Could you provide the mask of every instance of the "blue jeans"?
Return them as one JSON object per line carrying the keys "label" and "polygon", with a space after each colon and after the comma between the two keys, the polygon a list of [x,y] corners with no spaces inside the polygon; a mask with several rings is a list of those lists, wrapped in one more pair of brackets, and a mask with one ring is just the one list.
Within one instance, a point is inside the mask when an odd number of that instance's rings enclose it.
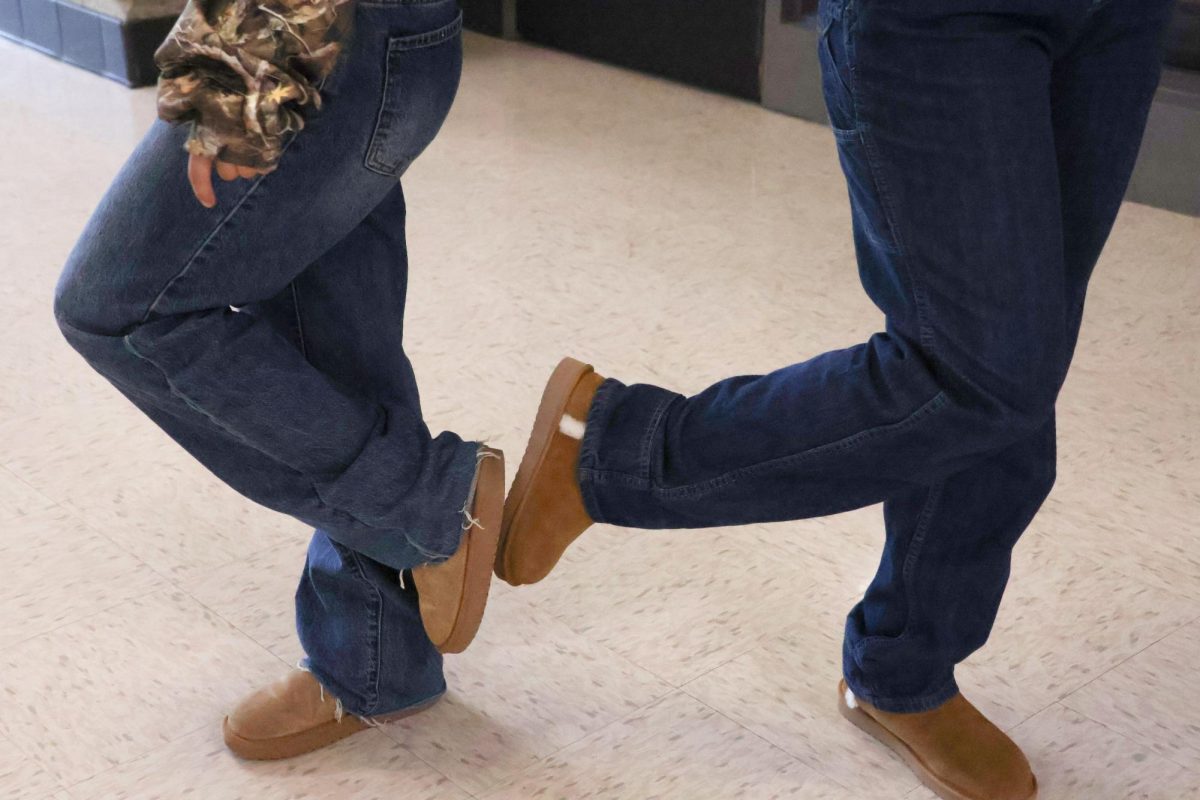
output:
{"label": "blue jeans", "polygon": [[447,432],[433,437],[423,421],[414,374],[402,346],[407,269],[404,199],[398,178],[436,135],[454,99],[461,68],[460,15],[454,0],[364,0],[357,4],[353,38],[323,91],[325,106],[289,144],[275,173],[249,181],[217,182],[218,206],[206,210],[192,196],[186,178],[185,130],[156,121],[106,194],[69,258],[56,290],[55,313],[65,336],[96,370],[209,469],[241,494],[316,527],[296,599],[299,634],[313,672],[354,714],[371,715],[401,710],[445,691],[441,658],[424,633],[414,592],[399,585],[398,571],[449,556],[458,547],[478,446]]}
{"label": "blue jeans", "polygon": [[954,666],[987,641],[1009,573],[1011,550],[1043,502],[1055,479],[1055,403],[1077,341],[1087,283],[1123,198],[1160,71],[1160,43],[1170,9],[1168,0],[920,0],[822,0],[820,53],[826,101],[849,189],[860,277],[869,296],[886,315],[886,328],[858,346],[823,354],[767,375],[730,378],[690,398],[649,385],[602,384],[589,417],[579,471],[588,510],[597,521],[644,528],[699,527],[809,518],[883,502],[887,540],[878,573],[845,625],[844,673],[854,692],[887,712],[913,712],[935,708],[956,693]]}

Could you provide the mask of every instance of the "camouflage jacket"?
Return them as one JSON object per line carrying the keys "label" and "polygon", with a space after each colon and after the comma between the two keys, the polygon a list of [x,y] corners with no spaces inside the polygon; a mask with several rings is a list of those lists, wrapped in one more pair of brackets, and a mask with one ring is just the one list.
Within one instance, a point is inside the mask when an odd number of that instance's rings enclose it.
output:
{"label": "camouflage jacket", "polygon": [[190,122],[192,129],[185,148],[191,153],[216,158],[235,164],[269,170],[277,163],[286,135],[302,128],[307,107],[320,108],[319,86],[333,68],[349,28],[348,0],[190,0],[154,58],[161,72],[158,84],[158,116],[171,123]]}

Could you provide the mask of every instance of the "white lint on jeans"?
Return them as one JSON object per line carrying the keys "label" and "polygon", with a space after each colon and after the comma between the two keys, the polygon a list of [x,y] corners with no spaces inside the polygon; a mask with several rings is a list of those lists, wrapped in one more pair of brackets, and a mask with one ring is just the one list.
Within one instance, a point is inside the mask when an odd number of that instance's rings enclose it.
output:
{"label": "white lint on jeans", "polygon": [[562,434],[576,440],[583,440],[586,429],[586,423],[573,417],[569,414],[564,414],[559,424],[559,429]]}
{"label": "white lint on jeans", "polygon": [[855,696],[850,688],[846,688],[844,695],[844,700],[847,707],[852,710],[857,708],[858,704]]}

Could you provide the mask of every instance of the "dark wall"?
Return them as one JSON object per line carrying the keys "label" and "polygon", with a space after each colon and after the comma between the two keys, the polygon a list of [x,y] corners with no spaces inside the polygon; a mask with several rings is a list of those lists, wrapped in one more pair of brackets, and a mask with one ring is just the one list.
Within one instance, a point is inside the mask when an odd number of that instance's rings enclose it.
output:
{"label": "dark wall", "polygon": [[464,25],[471,30],[494,36],[503,36],[503,16],[501,0],[458,0],[463,11]]}
{"label": "dark wall", "polygon": [[660,75],[729,94],[757,100],[760,96],[759,75],[763,4],[760,0],[517,0],[517,22],[520,34],[528,40],[623,66]]}
{"label": "dark wall", "polygon": [[1174,18],[1168,36],[1166,61],[1171,66],[1200,71],[1200,0],[1178,0]]}

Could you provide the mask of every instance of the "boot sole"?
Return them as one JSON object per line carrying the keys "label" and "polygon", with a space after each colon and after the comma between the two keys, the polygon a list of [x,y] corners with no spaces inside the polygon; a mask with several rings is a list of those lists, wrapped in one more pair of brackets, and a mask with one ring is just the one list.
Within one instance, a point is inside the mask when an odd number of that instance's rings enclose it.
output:
{"label": "boot sole", "polygon": [[[288,759],[316,751],[369,728],[369,724],[356,717],[348,716],[339,721],[330,721],[311,729],[286,736],[264,740],[245,739],[232,731],[228,717],[223,721],[223,735],[226,746],[240,758],[253,761],[272,761]],[[425,711],[442,699],[440,695],[433,699],[395,713],[373,718],[373,722],[385,723],[395,721]]]}
{"label": "boot sole", "polygon": [[[902,740],[889,731],[860,708],[850,708],[845,701],[846,688],[844,682],[840,685],[839,698],[839,710],[842,716],[857,727],[888,747],[901,757],[927,788],[944,800],[990,800],[982,797],[968,795],[948,784],[931,771],[918,754],[914,751]],[[1037,800],[1038,789],[1035,777],[1033,791],[1024,800]]]}
{"label": "boot sole", "polygon": [[461,546],[468,547],[463,588],[460,597],[460,606],[452,629],[444,641],[434,644],[442,654],[456,654],[465,651],[475,637],[481,625],[488,599],[499,544],[505,492],[505,465],[503,453],[494,449],[497,458],[484,458],[479,465],[480,472],[472,511],[478,514],[479,526],[470,528]]}
{"label": "boot sole", "polygon": [[[571,396],[582,379],[594,371],[593,367],[571,358],[563,358],[552,374],[543,393],[526,449],[504,508],[504,517],[494,567],[496,576],[514,586],[523,585],[510,580],[506,562],[511,531],[521,517],[530,488],[538,476]],[[534,583],[542,578],[527,582]]]}

